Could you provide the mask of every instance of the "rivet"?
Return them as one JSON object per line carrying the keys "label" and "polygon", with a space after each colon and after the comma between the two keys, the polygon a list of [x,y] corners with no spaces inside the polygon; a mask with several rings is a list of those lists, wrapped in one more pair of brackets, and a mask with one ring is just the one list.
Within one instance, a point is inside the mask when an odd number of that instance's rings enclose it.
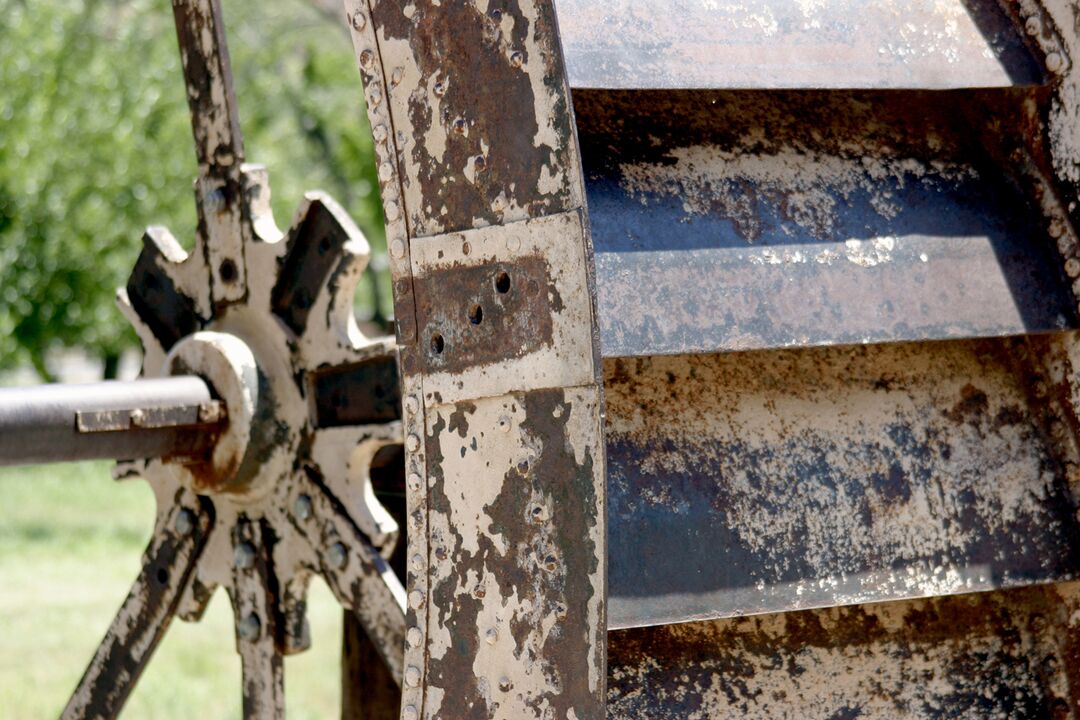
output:
{"label": "rivet", "polygon": [[143,409],[135,408],[129,414],[130,424],[135,427],[138,427],[142,425],[145,419],[145,413]]}
{"label": "rivet", "polygon": [[485,171],[486,167],[486,158],[482,155],[477,155],[474,160],[474,167],[477,172]]}
{"label": "rivet", "polygon": [[1057,239],[1061,237],[1064,233],[1064,227],[1062,222],[1056,219],[1051,221],[1048,228],[1048,233],[1052,238]]}
{"label": "rivet", "polygon": [[380,164],[378,173],[379,175],[379,179],[383,182],[387,182],[393,177],[394,171],[393,166],[388,162]]}
{"label": "rivet", "polygon": [[495,645],[498,639],[498,631],[492,627],[485,632],[485,641],[490,645]]}
{"label": "rivet", "polygon": [[195,517],[193,512],[185,508],[178,513],[174,522],[174,527],[177,533],[181,536],[186,536],[191,533],[195,525]]}
{"label": "rivet", "polygon": [[382,92],[378,85],[373,85],[368,92],[368,105],[373,108],[378,106],[381,102],[382,98]]}
{"label": "rivet", "polygon": [[413,590],[409,596],[409,605],[413,610],[418,609],[423,606],[424,600],[424,594],[418,590]]}
{"label": "rivet", "polygon": [[415,571],[419,571],[423,570],[424,564],[423,557],[419,554],[414,554],[411,560],[412,566]]}
{"label": "rivet", "polygon": [[410,666],[405,669],[404,677],[406,684],[411,687],[414,687],[418,685],[420,681],[420,669],[414,666]]}
{"label": "rivet", "polygon": [[523,64],[524,60],[523,52],[518,51],[514,51],[510,56],[510,62],[513,67],[518,68]]}
{"label": "rivet", "polygon": [[550,572],[552,572],[556,570],[558,566],[557,562],[557,558],[553,555],[550,554],[545,557],[544,562],[544,568]]}
{"label": "rivet", "polygon": [[448,555],[446,548],[442,546],[438,546],[435,550],[435,554],[436,558],[440,561],[445,561]]}
{"label": "rivet", "polygon": [[214,213],[218,213],[222,211],[225,205],[225,196],[223,191],[219,188],[210,191],[207,195],[205,201],[207,208]]}
{"label": "rivet", "polygon": [[512,252],[516,252],[520,249],[521,241],[519,237],[511,233],[507,238],[506,243],[508,250]]}
{"label": "rivet", "polygon": [[242,570],[246,570],[253,567],[255,559],[255,549],[249,542],[241,542],[234,547],[234,563],[235,567]]}
{"label": "rivet", "polygon": [[1038,16],[1030,16],[1025,23],[1025,30],[1028,35],[1036,35],[1040,33],[1041,29],[1041,22]]}
{"label": "rivet", "polygon": [[361,31],[365,28],[366,24],[366,16],[362,12],[358,12],[353,15],[352,21],[352,25],[355,30]]}
{"label": "rivet", "polygon": [[416,452],[420,447],[420,440],[418,436],[414,434],[410,434],[406,439],[405,446],[406,444],[406,449],[410,452]]}
{"label": "rivet", "polygon": [[329,549],[327,555],[327,559],[332,568],[340,570],[346,566],[348,559],[348,551],[344,544],[339,542],[332,545]]}
{"label": "rivet", "polygon": [[498,421],[498,428],[503,432],[509,432],[511,428],[511,422],[509,416],[501,416]]}
{"label": "rivet", "polygon": [[1080,261],[1075,258],[1069,258],[1065,264],[1065,270],[1067,275],[1071,278],[1077,278],[1080,274]]}
{"label": "rivet", "polygon": [[499,689],[504,692],[509,691],[513,687],[512,683],[508,677],[504,676],[499,679]]}
{"label": "rivet", "polygon": [[417,627],[412,627],[407,631],[406,640],[411,647],[418,647],[422,641],[422,633]]}
{"label": "rivet", "polygon": [[403,720],[418,720],[418,712],[415,706],[410,705],[403,707],[402,716]]}
{"label": "rivet", "polygon": [[392,222],[396,220],[399,216],[399,208],[396,202],[389,201],[384,204],[384,210],[387,221]]}
{"label": "rivet", "polygon": [[373,63],[374,58],[374,54],[369,50],[365,50],[360,53],[359,60],[362,68],[366,69],[370,69]]}
{"label": "rivet", "polygon": [[387,137],[387,130],[385,126],[380,124],[373,127],[372,132],[374,140],[380,144],[386,141]]}
{"label": "rivet", "polygon": [[441,97],[445,95],[447,89],[446,82],[440,81],[435,83],[433,87],[433,92],[437,97]]}
{"label": "rivet", "polygon": [[461,135],[465,133],[467,128],[466,121],[462,118],[458,118],[453,121],[452,126],[453,131],[457,134]]}
{"label": "rivet", "polygon": [[403,77],[404,69],[403,67],[397,67],[392,71],[391,76],[391,85],[395,87],[400,83]]}
{"label": "rivet", "polygon": [[239,622],[238,629],[238,633],[242,639],[249,641],[254,641],[258,639],[261,631],[261,621],[257,614],[251,612]]}
{"label": "rivet", "polygon": [[312,516],[312,502],[310,497],[306,494],[300,494],[295,500],[293,506],[294,515],[301,521],[305,521]]}
{"label": "rivet", "polygon": [[415,491],[421,489],[422,485],[422,479],[420,475],[416,473],[411,473],[408,477],[407,482],[410,489]]}
{"label": "rivet", "polygon": [[552,411],[553,417],[557,419],[561,417],[563,413],[563,409],[561,405],[557,405]]}
{"label": "rivet", "polygon": [[1048,70],[1053,73],[1059,72],[1063,65],[1063,60],[1061,55],[1056,52],[1050,52],[1045,59],[1045,63]]}
{"label": "rivet", "polygon": [[419,403],[417,398],[412,395],[408,395],[405,399],[405,408],[408,413],[415,414],[419,409]]}
{"label": "rivet", "polygon": [[395,258],[401,259],[405,253],[405,244],[403,240],[399,238],[396,238],[391,241],[390,248],[390,254]]}

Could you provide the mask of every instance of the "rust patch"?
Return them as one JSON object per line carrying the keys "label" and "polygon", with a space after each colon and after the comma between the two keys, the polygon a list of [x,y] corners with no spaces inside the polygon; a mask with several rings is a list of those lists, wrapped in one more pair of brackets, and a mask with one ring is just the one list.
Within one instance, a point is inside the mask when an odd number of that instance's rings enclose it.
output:
{"label": "rust patch", "polygon": [[402,193],[412,238],[555,213],[580,206],[573,124],[558,45],[554,11],[550,3],[502,1],[487,3],[442,2],[422,0],[404,5],[388,2],[373,4],[372,19],[381,32],[380,47],[392,121],[398,131],[405,183]]}

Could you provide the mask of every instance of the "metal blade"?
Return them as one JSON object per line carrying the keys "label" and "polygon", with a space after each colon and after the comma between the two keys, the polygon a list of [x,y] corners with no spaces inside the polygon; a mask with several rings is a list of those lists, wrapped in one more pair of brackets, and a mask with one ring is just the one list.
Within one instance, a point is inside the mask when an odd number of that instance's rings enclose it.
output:
{"label": "metal blade", "polygon": [[1041,82],[1041,71],[998,3],[957,0],[906,0],[902,2],[855,0],[820,0],[810,3],[785,0],[758,0],[752,3],[716,3],[687,0],[665,0],[644,4],[623,0],[567,0],[558,4],[572,88],[936,88],[1004,87]]}
{"label": "metal blade", "polygon": [[194,497],[185,492],[167,514],[162,517],[144,554],[142,570],[61,716],[65,720],[88,718],[115,718],[121,710],[173,618],[181,593],[197,563],[211,525],[210,516]]}
{"label": "metal blade", "polygon": [[1080,535],[1067,476],[1055,471],[1063,461],[1069,417],[1057,398],[1068,396],[1066,378],[1076,377],[1068,349],[1076,335],[1056,337],[885,345],[612,360],[606,362],[609,542],[610,626],[616,628],[979,591],[1072,579],[1080,575]]}

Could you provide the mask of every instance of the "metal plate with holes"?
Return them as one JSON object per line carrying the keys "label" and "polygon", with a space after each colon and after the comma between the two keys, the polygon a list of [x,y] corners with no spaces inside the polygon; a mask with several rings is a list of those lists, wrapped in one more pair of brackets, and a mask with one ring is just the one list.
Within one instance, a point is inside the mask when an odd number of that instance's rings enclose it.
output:
{"label": "metal plate with holes", "polygon": [[557,215],[430,238],[414,244],[412,254],[418,329],[426,372],[424,386],[427,403],[448,403],[463,399],[503,394],[532,387],[578,386],[589,383],[596,376],[592,360],[591,302],[586,282],[584,251],[573,241],[583,233],[580,212],[574,211]]}

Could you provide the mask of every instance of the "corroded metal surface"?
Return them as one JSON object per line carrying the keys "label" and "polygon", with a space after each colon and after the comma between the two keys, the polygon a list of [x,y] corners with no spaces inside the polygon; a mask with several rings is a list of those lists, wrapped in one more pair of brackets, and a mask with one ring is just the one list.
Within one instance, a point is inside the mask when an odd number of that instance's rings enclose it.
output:
{"label": "corroded metal surface", "polygon": [[570,83],[573,88],[907,88],[930,89],[1007,86],[1039,83],[1042,72],[1024,45],[1021,26],[1012,25],[996,3],[959,0],[911,0],[885,3],[879,0],[764,0],[717,3],[688,0],[666,0],[645,4],[621,0],[564,0],[559,6]]}
{"label": "corroded metal surface", "polygon": [[619,627],[972,591],[1075,578],[1080,569],[1075,503],[1075,458],[1068,454],[1068,419],[1074,411],[1051,400],[1077,379],[1068,349],[1077,342],[1070,334],[1046,343],[1017,339],[851,347],[607,361],[605,367],[609,472],[610,627]]}
{"label": "corroded metal surface", "polygon": [[346,5],[375,139],[392,272],[403,387],[409,536],[408,587],[409,607],[402,718],[597,718],[603,716],[605,627],[604,473],[598,355],[588,235],[575,130],[552,4],[548,1],[395,3],[384,0],[349,0]]}
{"label": "corroded metal surface", "polygon": [[1077,660],[1080,643],[1077,624],[1080,590],[1075,583],[992,593],[813,611],[614,632],[610,637],[609,717],[614,719],[699,720],[720,718],[842,720],[869,718],[1071,719],[1078,716]]}
{"label": "corroded metal surface", "polygon": [[[1040,96],[1027,90],[992,92],[575,92],[596,250],[602,351],[605,357],[1016,334],[1077,327],[1076,302],[1060,268],[1053,237],[1066,237],[1060,216],[1051,222],[1031,193],[1021,191],[1018,177],[1037,168],[1036,159],[1011,156],[1005,148],[1038,131],[1027,113]],[[991,116],[999,129],[985,128]]]}
{"label": "corroded metal surface", "polygon": [[85,718],[111,718],[117,715],[130,694],[174,616],[182,593],[192,574],[213,521],[212,513],[190,492],[179,492],[175,504],[159,515],[151,540],[143,557],[143,569],[60,717],[66,720]]}

